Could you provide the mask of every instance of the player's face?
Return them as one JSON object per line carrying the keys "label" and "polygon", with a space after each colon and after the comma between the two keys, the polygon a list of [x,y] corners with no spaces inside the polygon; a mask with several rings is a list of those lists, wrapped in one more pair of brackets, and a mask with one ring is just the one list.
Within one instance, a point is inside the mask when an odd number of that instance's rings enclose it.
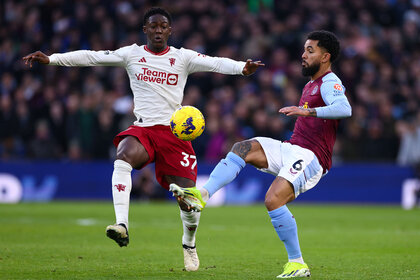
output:
{"label": "player's face", "polygon": [[149,48],[153,51],[158,52],[164,50],[167,46],[167,42],[169,37],[171,33],[171,28],[168,20],[165,16],[158,14],[150,16],[145,26],[143,26],[143,31],[147,36],[147,44]]}
{"label": "player's face", "polygon": [[321,65],[321,61],[325,53],[318,45],[318,40],[307,40],[305,43],[304,47],[304,51],[302,55],[302,74],[305,76],[314,76],[319,70]]}

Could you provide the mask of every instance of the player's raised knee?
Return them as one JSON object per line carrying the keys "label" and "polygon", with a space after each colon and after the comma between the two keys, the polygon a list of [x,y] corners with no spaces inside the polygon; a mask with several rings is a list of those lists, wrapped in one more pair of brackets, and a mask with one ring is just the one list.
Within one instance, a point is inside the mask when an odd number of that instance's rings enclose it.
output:
{"label": "player's raised knee", "polygon": [[118,145],[116,159],[122,160],[131,164],[133,168],[139,168],[149,160],[149,156],[147,152],[141,143],[134,137],[128,136],[121,141]]}
{"label": "player's raised knee", "polygon": [[268,166],[267,159],[265,154],[262,148],[260,143],[254,139],[249,140],[245,140],[234,144],[231,151],[243,159],[247,163],[251,164],[258,168],[267,168]]}
{"label": "player's raised knee", "polygon": [[295,196],[293,190],[289,185],[290,183],[279,177],[276,178],[276,179],[270,187],[266,194],[264,203],[265,203],[266,208],[270,211],[278,208],[282,206],[295,199]]}
{"label": "player's raised knee", "polygon": [[283,205],[278,206],[280,203],[280,197],[271,192],[267,192],[265,198],[264,203],[266,207],[269,211],[272,210],[273,210]]}
{"label": "player's raised knee", "polygon": [[233,146],[231,150],[231,151],[239,156],[243,159],[246,160],[247,157],[250,153],[252,149],[252,142],[255,140],[243,140],[245,141],[236,142]]}

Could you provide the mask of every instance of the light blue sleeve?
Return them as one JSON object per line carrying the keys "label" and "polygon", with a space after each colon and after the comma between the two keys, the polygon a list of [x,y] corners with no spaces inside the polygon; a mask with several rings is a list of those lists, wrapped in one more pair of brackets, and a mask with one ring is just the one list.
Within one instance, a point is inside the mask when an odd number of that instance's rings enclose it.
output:
{"label": "light blue sleeve", "polygon": [[327,106],[319,107],[315,108],[318,118],[333,119],[339,119],[343,118],[350,117],[352,113],[352,110],[347,98],[344,93],[345,93],[345,89],[343,85],[337,81],[331,80],[323,83],[320,89],[321,95],[326,105]]}

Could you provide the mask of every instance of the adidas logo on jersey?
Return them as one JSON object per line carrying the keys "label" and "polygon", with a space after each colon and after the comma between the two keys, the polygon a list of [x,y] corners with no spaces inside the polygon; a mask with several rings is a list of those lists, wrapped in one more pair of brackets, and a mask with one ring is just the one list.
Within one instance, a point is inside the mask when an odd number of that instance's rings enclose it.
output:
{"label": "adidas logo on jersey", "polygon": [[146,59],[143,57],[137,62],[146,63]]}

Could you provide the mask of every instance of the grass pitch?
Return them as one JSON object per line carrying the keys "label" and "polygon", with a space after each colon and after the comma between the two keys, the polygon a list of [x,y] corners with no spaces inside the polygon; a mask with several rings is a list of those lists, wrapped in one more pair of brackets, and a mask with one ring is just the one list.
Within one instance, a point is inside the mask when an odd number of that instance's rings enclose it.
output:
{"label": "grass pitch", "polygon": [[[184,272],[181,242],[182,229],[177,206],[173,203],[155,203],[149,204],[133,202],[130,209],[130,245],[126,248],[119,248],[116,243],[105,236],[105,228],[114,218],[112,202],[55,202],[43,204],[0,205],[0,279],[242,279],[274,279],[282,270],[282,266],[287,260],[286,252],[272,227],[264,205],[206,208],[203,213],[197,236],[197,245],[201,266],[198,272]],[[352,206],[291,204],[289,208],[297,219],[303,256],[310,267],[313,279],[420,279],[420,210],[404,211],[398,207],[372,206]]]}

